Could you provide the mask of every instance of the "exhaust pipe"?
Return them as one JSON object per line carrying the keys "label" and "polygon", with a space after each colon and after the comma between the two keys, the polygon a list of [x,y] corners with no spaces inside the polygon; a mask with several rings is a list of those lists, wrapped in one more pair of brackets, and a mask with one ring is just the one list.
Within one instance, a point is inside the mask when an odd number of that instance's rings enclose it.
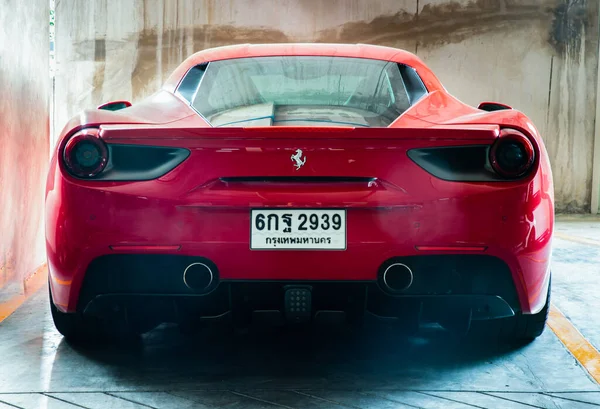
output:
{"label": "exhaust pipe", "polygon": [[203,291],[208,289],[212,285],[214,277],[212,270],[205,264],[197,262],[199,263],[193,263],[187,266],[183,274],[183,280],[185,285],[190,289],[196,291]]}
{"label": "exhaust pipe", "polygon": [[398,293],[407,290],[413,284],[413,272],[406,264],[396,263],[389,266],[383,273],[382,280],[385,287],[389,292]]}

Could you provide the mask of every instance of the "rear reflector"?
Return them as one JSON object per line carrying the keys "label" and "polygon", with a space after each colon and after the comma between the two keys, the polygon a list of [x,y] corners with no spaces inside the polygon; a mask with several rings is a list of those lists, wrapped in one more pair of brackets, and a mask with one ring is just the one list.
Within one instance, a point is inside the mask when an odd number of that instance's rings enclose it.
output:
{"label": "rear reflector", "polygon": [[452,252],[456,251],[479,252],[487,251],[487,247],[483,246],[416,246],[417,251],[425,251],[432,252],[441,251],[446,252],[450,251]]}
{"label": "rear reflector", "polygon": [[177,245],[173,246],[160,246],[138,245],[119,245],[115,246],[109,246],[111,250],[115,251],[128,252],[144,251],[147,252],[172,251],[179,251],[181,247]]}

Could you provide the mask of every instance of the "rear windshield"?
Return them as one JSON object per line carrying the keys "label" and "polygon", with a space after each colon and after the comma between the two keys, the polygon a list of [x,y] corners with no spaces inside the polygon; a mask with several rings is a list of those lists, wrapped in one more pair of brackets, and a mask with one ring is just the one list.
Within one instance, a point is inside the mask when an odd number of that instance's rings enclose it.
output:
{"label": "rear windshield", "polygon": [[206,66],[197,90],[191,98],[192,106],[214,126],[351,126],[376,127],[387,126],[411,106],[411,98],[406,88],[401,70],[402,66],[396,63],[369,59],[330,57],[292,57],[266,57],[234,59],[212,62]]}

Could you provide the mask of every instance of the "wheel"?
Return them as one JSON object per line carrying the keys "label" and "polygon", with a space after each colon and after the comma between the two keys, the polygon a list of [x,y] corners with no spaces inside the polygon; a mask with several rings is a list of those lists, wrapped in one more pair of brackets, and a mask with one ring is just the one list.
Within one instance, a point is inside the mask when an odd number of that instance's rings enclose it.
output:
{"label": "wheel", "polygon": [[546,302],[542,310],[535,314],[525,315],[520,313],[514,317],[512,317],[512,326],[508,326],[507,330],[502,334],[501,332],[501,338],[514,341],[531,341],[540,336],[544,332],[550,308],[551,288],[551,282],[549,282],[547,297]]}
{"label": "wheel", "polygon": [[54,324],[59,333],[64,336],[67,340],[80,341],[92,338],[87,323],[80,313],[64,313],[58,310],[54,303],[51,290],[49,288],[49,293],[50,309]]}
{"label": "wheel", "polygon": [[542,310],[535,314],[527,314],[518,313],[513,317],[487,321],[473,322],[471,328],[470,335],[488,338],[495,335],[499,341],[511,343],[524,343],[532,341],[541,335],[544,331],[550,308],[551,280],[548,287],[547,300]]}
{"label": "wheel", "polygon": [[125,319],[106,319],[106,317],[86,316],[80,313],[64,313],[58,310],[54,304],[51,291],[49,291],[50,309],[55,326],[59,332],[70,342],[87,344],[106,343],[112,344],[138,342],[140,335],[151,330],[156,326],[156,322],[135,321],[131,324]]}

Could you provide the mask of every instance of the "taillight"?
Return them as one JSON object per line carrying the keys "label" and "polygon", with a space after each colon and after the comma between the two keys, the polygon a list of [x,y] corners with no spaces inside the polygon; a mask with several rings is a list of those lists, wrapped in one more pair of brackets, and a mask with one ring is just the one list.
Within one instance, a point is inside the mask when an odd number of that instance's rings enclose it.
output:
{"label": "taillight", "polygon": [[73,135],[68,141],[64,149],[64,161],[68,171],[78,178],[93,178],[102,172],[108,163],[108,150],[105,144],[99,136],[99,129],[85,129]]}
{"label": "taillight", "polygon": [[532,143],[524,134],[516,130],[510,129],[503,129],[499,137],[490,150],[490,163],[495,172],[506,178],[518,178],[526,175],[531,169],[535,160],[535,151]]}

